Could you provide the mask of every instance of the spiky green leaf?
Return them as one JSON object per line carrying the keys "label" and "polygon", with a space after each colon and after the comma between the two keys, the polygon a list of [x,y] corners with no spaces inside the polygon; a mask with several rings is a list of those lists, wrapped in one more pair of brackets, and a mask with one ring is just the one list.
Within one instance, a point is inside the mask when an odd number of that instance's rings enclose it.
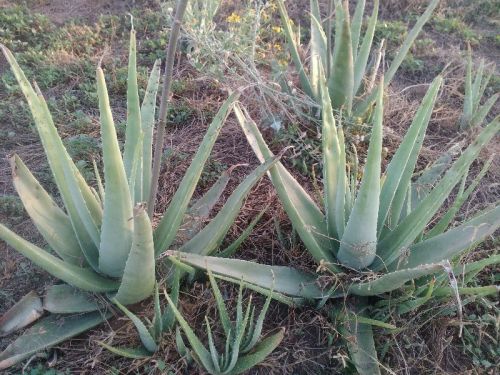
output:
{"label": "spiky green leaf", "polygon": [[81,268],[72,264],[63,261],[31,243],[25,240],[1,224],[0,225],[0,238],[9,244],[14,249],[51,274],[67,283],[83,290],[95,292],[108,292],[118,290],[119,283],[113,280],[104,278],[89,268]]}
{"label": "spiky green leaf", "polygon": [[97,71],[97,83],[99,102],[104,167],[105,185],[104,217],[101,230],[101,241],[99,251],[99,269],[106,274],[115,277],[121,277],[131,248],[133,227],[132,215],[132,205],[127,178],[121,155],[111,110],[103,70],[98,66]]}
{"label": "spiky green leaf", "polygon": [[77,265],[81,265],[86,264],[85,258],[81,251],[80,246],[74,232],[69,218],[57,205],[53,200],[51,196],[47,193],[18,156],[16,154],[10,158],[14,185],[22,201],[25,208],[39,231],[52,249],[66,262]]}
{"label": "spiky green leaf", "polygon": [[132,243],[132,247],[127,260],[118,292],[115,298],[121,303],[126,305],[136,303],[150,296],[154,288],[155,282],[155,262],[152,226],[143,203],[137,205],[134,209],[134,230]]}
{"label": "spiky green leaf", "polygon": [[382,144],[383,100],[383,83],[381,82],[379,90],[372,131],[365,169],[359,190],[343,235],[341,241],[337,257],[342,264],[357,269],[364,268],[371,264],[375,257],[377,241],[377,222],[380,198],[380,183]]}

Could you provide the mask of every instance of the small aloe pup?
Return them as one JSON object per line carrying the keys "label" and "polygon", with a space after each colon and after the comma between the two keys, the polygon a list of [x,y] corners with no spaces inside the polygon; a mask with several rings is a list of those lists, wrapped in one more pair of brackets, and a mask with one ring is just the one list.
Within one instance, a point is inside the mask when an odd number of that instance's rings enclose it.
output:
{"label": "small aloe pup", "polygon": [[240,283],[236,309],[236,322],[231,323],[223,298],[212,272],[208,268],[208,274],[215,298],[220,319],[226,339],[224,350],[221,354],[216,348],[209,320],[205,315],[205,319],[209,345],[209,350],[204,346],[178,310],[175,303],[166,295],[169,305],[189,343],[191,350],[187,348],[178,328],[176,340],[179,353],[188,358],[192,358],[211,375],[235,375],[245,372],[262,361],[280,344],[284,336],[284,328],[260,341],[264,320],[273,294],[272,289],[268,294],[265,304],[255,320],[255,306],[252,306],[251,297],[245,312],[243,306],[243,282]]}
{"label": "small aloe pup", "polygon": [[[207,193],[190,206],[192,196],[217,137],[239,94],[234,92],[223,104],[210,125],[167,210],[154,232],[144,202],[148,201],[152,177],[152,141],[155,118],[156,97],[160,73],[160,61],[156,62],[151,73],[142,107],[139,102],[136,65],[136,47],[135,32],[131,29],[127,97],[127,125],[123,156],[121,154],[107,92],[104,73],[101,67],[97,67],[97,89],[99,101],[104,178],[103,182],[95,164],[98,192],[87,184],[65,148],[50,114],[47,104],[36,85],[31,85],[10,51],[2,45],[1,48],[29,105],[55,181],[64,205],[64,210],[57,205],[17,155],[11,157],[12,173],[15,187],[29,215],[51,250],[45,250],[25,240],[0,223],[0,239],[65,284],[49,287],[43,305],[45,310],[56,314],[85,313],[66,317],[61,320],[51,315],[34,326],[0,353],[0,369],[6,368],[41,350],[74,336],[102,322],[107,315],[99,311],[104,307],[91,296],[97,293],[122,305],[130,305],[146,299],[152,294],[155,283],[155,258],[164,250],[174,247],[186,252],[208,255],[217,251],[252,187],[278,159],[271,159],[258,167],[243,180],[229,197],[217,215],[203,229],[197,220],[208,218],[208,214],[219,199],[229,179],[229,172],[225,172]],[[239,238],[219,255],[233,254],[255,224],[255,219]],[[0,321],[0,333],[13,323],[4,317]],[[23,310],[23,305],[14,308]]]}
{"label": "small aloe pup", "polygon": [[[247,309],[243,312],[243,283],[240,284],[236,310],[236,323],[231,323],[222,295],[212,272],[208,270],[209,279],[215,298],[220,320],[226,337],[224,353],[219,354],[215,345],[208,317],[205,317],[209,346],[209,350],[206,349],[176,307],[180,290],[174,287],[169,296],[165,290],[164,294],[170,306],[162,313],[158,288],[156,286],[154,296],[155,314],[152,322],[148,328],[138,317],[118,302],[113,301],[129,318],[135,326],[139,334],[141,346],[136,348],[115,347],[103,342],[99,342],[103,347],[120,356],[137,359],[152,356],[161,344],[161,334],[165,329],[165,323],[170,329],[177,319],[179,326],[176,330],[176,343],[179,354],[189,361],[193,359],[208,372],[215,375],[230,374],[239,374],[251,368],[262,361],[277,347],[284,337],[284,328],[262,340],[261,336],[264,320],[273,295],[272,291],[267,292],[267,298],[262,309],[256,318],[255,313],[255,307],[251,303],[251,296]],[[190,351],[186,346],[182,337],[181,328],[190,344]],[[182,266],[183,270],[194,275],[195,270],[190,267]],[[178,279],[180,275],[180,269],[176,269],[174,278]]]}

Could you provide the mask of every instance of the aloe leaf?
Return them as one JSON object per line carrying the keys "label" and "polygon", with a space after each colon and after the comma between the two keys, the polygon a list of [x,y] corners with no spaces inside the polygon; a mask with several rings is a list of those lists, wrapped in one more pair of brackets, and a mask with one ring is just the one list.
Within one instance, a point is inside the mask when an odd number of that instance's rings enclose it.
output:
{"label": "aloe leaf", "polygon": [[[250,301],[248,305],[244,316],[241,316],[241,319],[237,319],[236,326],[236,335],[232,344],[232,349],[231,358],[226,368],[225,373],[230,373],[237,363],[240,351],[241,342],[242,342],[247,324],[249,319],[251,308],[250,310],[251,304],[251,295],[250,297]],[[240,292],[238,301],[238,305],[241,306],[242,300],[242,285],[240,285]]]}
{"label": "aloe leaf", "polygon": [[278,332],[268,337],[260,342],[254,349],[251,353],[240,357],[233,368],[229,374],[232,375],[240,374],[250,369],[260,363],[270,354],[274,351],[276,347],[280,344],[284,337],[285,332],[285,328],[280,328]]}
{"label": "aloe leaf", "polygon": [[313,97],[313,91],[308,77],[302,62],[298,51],[298,47],[296,43],[297,38],[295,36],[291,26],[289,17],[283,0],[277,0],[278,9],[280,14],[281,21],[283,26],[284,33],[292,60],[298,72],[301,85],[302,88],[308,96]]}
{"label": "aloe leaf", "polygon": [[[323,214],[309,195],[279,161],[269,172],[271,180],[293,225],[312,256],[319,262],[322,260],[326,261],[331,269],[335,271],[340,269],[334,265],[335,261],[333,257],[330,253],[330,243],[327,229],[325,223]],[[238,105],[235,108],[235,113],[251,147],[258,158],[262,162],[273,155],[267,146],[256,124],[244,113]]]}
{"label": "aloe leaf", "polygon": [[379,320],[369,318],[362,316],[358,315],[352,318],[354,320],[359,323],[366,324],[382,328],[393,330],[397,329],[397,327],[393,325]]}
{"label": "aloe leaf", "polygon": [[245,288],[253,290],[263,295],[272,297],[272,299],[289,306],[300,306],[305,305],[307,301],[303,298],[296,298],[287,296],[283,294],[272,291],[267,287],[260,287],[256,285],[248,283],[244,281],[225,276],[219,274],[214,276],[215,278],[226,281],[236,284],[241,283]]}
{"label": "aloe leaf", "polygon": [[[92,220],[99,229],[101,225],[103,213],[102,204],[99,199],[99,198],[95,193],[95,189],[89,186],[86,181],[81,174],[77,167],[73,164],[72,166],[73,172],[77,181],[79,189],[80,190],[85,203],[91,216]],[[48,108],[47,111],[48,114]]]}
{"label": "aloe leaf", "polygon": [[31,243],[25,240],[1,224],[0,225],[0,238],[17,251],[29,259],[34,263],[45,270],[52,275],[66,282],[67,283],[83,290],[95,292],[110,292],[118,289],[119,283],[116,281],[104,278],[92,270],[87,268],[81,268],[72,264],[63,261]]}
{"label": "aloe leaf", "polygon": [[143,193],[142,189],[143,185],[142,176],[142,162],[143,140],[143,135],[142,130],[136,141],[134,157],[132,163],[130,175],[128,179],[129,190],[130,194],[131,200],[134,204],[137,203],[143,202]]}
{"label": "aloe leaf", "polygon": [[249,236],[268,208],[268,206],[259,212],[259,213],[250,223],[246,229],[242,232],[238,238],[227,247],[223,250],[217,253],[216,256],[219,257],[228,258],[232,256],[238,250],[241,245]]}
{"label": "aloe leaf", "polygon": [[132,245],[125,267],[119,289],[115,297],[120,303],[127,305],[136,303],[150,296],[154,288],[155,282],[155,265],[154,248],[152,230],[152,226],[145,208],[145,203],[137,204],[134,210],[134,229]]}
{"label": "aloe leaf", "polygon": [[220,319],[226,336],[229,336],[232,327],[227,310],[225,306],[223,298],[219,288],[212,273],[210,269],[207,269],[207,273],[209,277],[210,282],[216,302],[217,307]]}
{"label": "aloe leaf", "polygon": [[474,279],[478,273],[482,271],[486,267],[491,265],[495,265],[500,263],[500,254],[495,254],[497,255],[492,255],[484,259],[474,262],[470,262],[463,265],[456,266],[453,271],[455,275],[464,275],[463,280],[464,284],[466,284]]}
{"label": "aloe leaf", "polygon": [[[496,285],[488,285],[490,286],[474,287],[459,287],[458,290],[459,295],[470,295],[478,297],[483,297],[491,295],[496,296],[500,293],[500,286]],[[436,289],[434,293],[434,297],[446,297],[455,296],[456,291],[451,287],[441,287]]]}
{"label": "aloe leaf", "polygon": [[68,216],[60,209],[50,196],[43,188],[18,156],[15,155],[10,158],[14,185],[22,201],[24,206],[37,228],[49,245],[64,261],[77,265],[85,264],[86,262]]}
{"label": "aloe leaf", "polygon": [[[395,76],[395,74],[406,57],[411,47],[425,24],[427,23],[440,0],[431,0],[425,11],[417,20],[415,24],[400,47],[396,55],[384,75],[385,79],[384,84],[386,88]],[[377,90],[375,90],[360,102],[355,109],[355,113],[358,115],[364,114],[371,105],[376,97]]]}
{"label": "aloe leaf", "polygon": [[[335,201],[335,206],[336,208],[334,214],[336,219],[335,220],[337,232],[337,239],[341,239],[344,233],[346,222],[347,207],[346,202],[350,200],[349,195],[351,192],[347,185],[346,167],[347,165],[346,161],[345,142],[344,134],[341,122],[338,131],[340,150],[340,154],[338,160],[338,170],[340,174],[339,178],[337,180],[337,185]],[[334,246],[338,249],[338,243],[334,240]],[[353,207],[349,207],[349,216]],[[353,195],[356,189],[352,189]]]}
{"label": "aloe leaf", "polygon": [[191,357],[191,356],[186,346],[182,337],[181,332],[179,326],[177,326],[176,329],[175,342],[176,340],[176,347],[178,352],[181,357],[185,357],[189,364]]}
{"label": "aloe leaf", "polygon": [[499,92],[491,97],[480,107],[477,110],[473,116],[471,122],[470,127],[473,127],[480,126],[488,114],[495,104],[498,99],[499,95],[500,96]]}
{"label": "aloe leaf", "polygon": [[[266,299],[263,307],[260,312],[256,322],[252,330],[250,331],[251,335],[250,340],[246,346],[241,350],[242,353],[246,353],[254,348],[258,341],[260,337],[262,331],[264,320],[268,310],[272,298],[273,290],[271,289],[270,293]],[[253,318],[252,321],[253,323]]]}
{"label": "aloe leaf", "polygon": [[373,336],[372,325],[349,319],[345,324],[347,333],[350,337],[346,338],[351,359],[360,375],[373,375],[380,374],[380,369],[378,363],[376,350]]}
{"label": "aloe leaf", "polygon": [[420,242],[410,247],[409,251],[409,255],[407,259],[402,259],[400,263],[404,268],[417,266],[424,263],[437,262],[447,259],[452,259],[463,251],[482,241],[488,236],[493,234],[500,226],[500,205],[483,213],[474,218],[442,234]]}
{"label": "aloe leaf", "polygon": [[158,341],[161,337],[161,335],[163,331],[163,321],[161,308],[160,301],[158,283],[155,283],[154,294],[153,293],[154,307],[154,316],[152,330],[155,341]]}
{"label": "aloe leaf", "polygon": [[142,346],[137,348],[114,347],[105,343],[101,341],[97,341],[97,343],[109,351],[119,356],[132,359],[141,359],[151,357],[152,353],[148,351],[145,347]]}
{"label": "aloe leaf", "polygon": [[96,297],[91,294],[83,292],[69,285],[63,284],[53,285],[48,288],[43,300],[43,308],[48,311],[55,314],[62,314],[77,313],[97,311],[104,307],[104,303],[98,301]]}
{"label": "aloe leaf", "polygon": [[462,115],[460,119],[460,129],[462,130],[469,126],[471,120],[473,115],[473,103],[474,99],[472,93],[472,53],[470,45],[468,45],[467,58],[466,68],[465,87],[464,103],[464,107]]}
{"label": "aloe leaf", "polygon": [[372,265],[373,269],[379,270],[395,261],[399,257],[401,249],[411,244],[418,235],[425,227],[429,221],[439,208],[447,197],[453,188],[467,171],[472,163],[478,155],[480,151],[500,129],[500,122],[496,118],[480,133],[474,141],[462,154],[448,170],[445,175],[437,185],[417,207],[405,218],[400,222],[398,226],[381,241],[379,243],[377,254],[378,256]]}
{"label": "aloe leaf", "polygon": [[244,200],[249,193],[251,189],[266,172],[277,162],[278,158],[272,158],[259,166],[250,174],[244,180],[234,191],[216,216],[196,235],[189,241],[180,248],[180,251],[200,254],[204,255],[208,255],[215,251],[220,245],[224,237],[234,221],[242,205]]}
{"label": "aloe leaf", "polygon": [[181,328],[185,334],[194,352],[206,370],[211,373],[214,373],[215,371],[209,351],[205,348],[194,332],[178,310],[175,305],[167,294],[165,294],[166,298]]}
{"label": "aloe leaf", "polygon": [[133,223],[130,219],[133,215],[128,183],[121,155],[111,110],[103,70],[98,66],[97,71],[97,86],[98,90],[103,154],[105,183],[105,196],[103,220],[101,231],[101,241],[99,251],[99,269],[104,273],[114,277],[121,277],[130,251],[132,241]]}
{"label": "aloe leaf", "polygon": [[490,81],[493,76],[493,72],[489,72],[486,77],[482,80],[480,89],[479,90],[478,95],[476,99],[475,108],[478,108],[481,100],[483,97],[487,87],[488,87]]}
{"label": "aloe leaf", "polygon": [[424,26],[430,18],[434,10],[439,3],[440,0],[432,0],[429,4],[424,12],[417,20],[415,24],[408,34],[406,38],[401,46],[398,51],[390,66],[385,74],[385,86],[387,86],[392,80],[396,72],[406,57],[408,52]]}
{"label": "aloe leaf", "polygon": [[[442,233],[447,229],[449,225],[464,203],[476,188],[479,183],[489,169],[494,158],[493,155],[484,165],[480,172],[474,179],[467,189],[464,192],[464,185],[460,185],[460,190],[451,208],[445,213],[437,224],[427,233],[426,232],[425,238],[430,238]],[[466,181],[467,175],[464,174],[463,183]]]}
{"label": "aloe leaf", "polygon": [[411,201],[408,202],[413,209],[425,199],[437,184],[446,170],[451,166],[452,163],[451,152],[446,152],[440,157],[429,167],[425,169],[417,180],[411,184]]}
{"label": "aloe leaf", "polygon": [[104,187],[101,178],[95,159],[92,159],[93,164],[94,172],[96,179],[98,187],[99,194],[101,202],[104,202],[105,198]]}
{"label": "aloe leaf", "polygon": [[113,299],[112,302],[132,321],[138,332],[142,343],[149,352],[154,353],[157,349],[157,345],[154,339],[147,328],[141,320],[134,314],[124,306],[115,299]]}
{"label": "aloe leaf", "polygon": [[[356,95],[362,83],[365,76],[368,60],[373,42],[378,16],[379,4],[379,0],[375,0],[373,5],[373,9],[372,14],[369,20],[365,34],[360,48],[358,53],[355,58],[354,69],[354,74],[353,95]],[[354,48],[354,35],[353,37],[353,54],[357,54]],[[354,18],[353,20],[353,28],[354,26]]]}
{"label": "aloe leaf", "polygon": [[[358,0],[356,6],[352,20],[351,27],[352,42],[353,60],[356,61],[358,52],[359,41],[360,39],[361,29],[363,21],[363,16],[365,8],[365,0]],[[378,4],[374,4],[374,9],[376,8]]]}
{"label": "aloe leaf", "polygon": [[274,283],[274,291],[290,296],[306,298],[322,298],[326,293],[317,285],[315,276],[289,267],[281,266],[270,266],[237,259],[231,259],[212,257],[172,251],[168,253],[169,257],[176,257],[184,263],[205,270],[210,269],[215,275],[219,274],[223,276],[227,276],[237,280],[241,280],[271,290]]}
{"label": "aloe leaf", "polygon": [[209,348],[213,366],[216,372],[215,373],[219,374],[221,371],[219,364],[219,355],[215,346],[213,339],[211,328],[207,316],[205,316],[205,320],[207,333],[207,337],[209,342]]}
{"label": "aloe leaf", "polygon": [[349,286],[348,293],[360,296],[374,296],[389,292],[399,288],[409,281],[415,279],[428,275],[438,273],[444,271],[443,264],[437,263],[433,264],[424,264],[412,268],[405,266],[405,268],[401,270],[391,272],[383,275],[378,278],[371,281],[353,284]]}
{"label": "aloe leaf", "polygon": [[107,318],[100,313],[94,312],[90,313],[59,317],[61,316],[51,315],[37,323],[7,347],[4,351],[0,353],[0,370],[5,369],[27,358],[40,351],[60,343],[92,328],[103,322]]}
{"label": "aloe leaf", "polygon": [[326,36],[322,28],[318,0],[310,0],[311,14],[311,38],[310,42],[311,46],[310,61],[310,81],[313,92],[314,98],[320,98],[319,84],[321,71],[321,67],[327,67],[327,57]]}
{"label": "aloe leaf", "polygon": [[[171,287],[170,294],[173,302],[177,307],[179,297],[180,283],[181,271],[176,267],[173,272],[174,272],[173,278],[171,284],[170,282]],[[163,330],[171,330],[175,322],[175,318],[174,313],[169,305],[164,312],[162,318],[162,322]],[[166,291],[164,294],[166,295]]]}
{"label": "aloe leaf", "polygon": [[98,227],[99,223],[95,221],[85,200],[77,180],[77,177],[71,167],[71,166],[67,164],[63,166],[64,175],[66,179],[67,186],[73,201],[73,203],[87,232],[90,236],[95,246],[98,247],[99,243],[100,231]]}
{"label": "aloe leaf", "polygon": [[350,267],[358,269],[366,267],[372,263],[375,257],[377,241],[377,220],[379,208],[382,143],[383,101],[383,84],[381,81],[370,142],[365,169],[359,190],[341,241],[337,257],[341,263]]}
{"label": "aloe leaf", "polygon": [[155,253],[156,255],[168,248],[174,239],[180,226],[188,205],[202,172],[205,163],[209,156],[216,139],[234,103],[240,95],[237,93],[232,93],[224,103],[214,118],[205,135],[201,144],[198,149],[175,194],[167,210],[154,233]]}
{"label": "aloe leaf", "polygon": [[351,113],[353,97],[354,75],[353,56],[352,49],[351,32],[348,6],[347,2],[344,2],[343,19],[340,29],[336,27],[336,35],[338,32],[338,39],[336,36],[336,42],[334,48],[332,68],[332,72],[329,78],[328,86],[332,102],[332,106],[336,111],[344,107],[348,115]]}
{"label": "aloe leaf", "polygon": [[205,194],[200,198],[188,209],[182,224],[179,230],[178,237],[184,242],[185,242],[191,239],[199,232],[204,221],[209,217],[210,213],[221,197],[230,179],[230,173],[226,170]]}
{"label": "aloe leaf", "polygon": [[43,315],[42,301],[36,292],[32,291],[23,297],[0,317],[0,337],[2,337],[23,328],[37,320]]}
{"label": "aloe leaf", "polygon": [[478,106],[481,99],[480,92],[481,89],[484,71],[484,59],[481,59],[476,74],[474,81],[472,85],[472,91],[473,111],[477,111]]}
{"label": "aloe leaf", "polygon": [[[378,219],[378,231],[381,232],[387,218],[394,220],[400,216],[401,204],[397,201],[395,205],[400,207],[391,207],[396,196],[406,189],[411,179],[432,112],[437,95],[442,83],[442,77],[437,77],[430,86],[402,142],[390,162],[386,172],[386,178],[381,191],[380,198],[380,205]],[[388,223],[389,227],[393,228],[396,223]]]}
{"label": "aloe leaf", "polygon": [[[137,79],[136,56],[136,33],[132,26],[130,33],[129,56],[128,67],[127,90],[127,121],[123,160],[123,164],[128,178],[132,177],[132,167],[134,160],[137,160],[135,156],[136,154],[137,143],[142,132],[141,127],[141,115]],[[142,175],[142,164],[139,167],[139,175]]]}
{"label": "aloe leaf", "polygon": [[29,82],[10,51],[2,45],[0,46],[9,64],[27,101],[31,111],[49,163],[51,170],[69,216],[75,233],[78,239],[81,249],[89,263],[93,268],[97,268],[98,251],[85,227],[73,202],[71,194],[69,190],[64,172],[65,165],[71,165],[73,169],[77,169],[70,158],[58,134],[45,102],[42,96],[37,94]]}
{"label": "aloe leaf", "polygon": [[143,187],[142,188],[144,201],[149,201],[149,195],[151,190],[152,168],[152,158],[153,132],[155,121],[156,100],[160,77],[161,60],[157,59],[154,64],[148,82],[145,95],[142,104],[140,117],[142,130],[144,137],[143,139],[142,168],[143,173],[142,178]]}
{"label": "aloe leaf", "polygon": [[340,146],[330,98],[324,77],[322,75],[320,82],[322,109],[322,144],[323,160],[324,200],[328,233],[331,239],[340,239],[338,230],[340,225],[337,222],[337,217],[344,207],[337,207],[336,203],[337,191],[345,173],[345,164],[343,170],[340,161]]}

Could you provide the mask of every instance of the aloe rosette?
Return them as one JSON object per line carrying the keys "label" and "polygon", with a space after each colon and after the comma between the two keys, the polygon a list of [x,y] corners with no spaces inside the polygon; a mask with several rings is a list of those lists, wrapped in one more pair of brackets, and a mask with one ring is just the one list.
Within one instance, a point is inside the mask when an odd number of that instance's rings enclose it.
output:
{"label": "aloe rosette", "polygon": [[[352,18],[349,12],[349,0],[329,0],[328,14],[324,23],[321,17],[319,4],[318,0],[310,0],[310,53],[308,57],[309,64],[301,58],[299,42],[300,38],[295,34],[292,24],[287,12],[284,0],[278,0],[277,4],[290,56],[299,76],[300,85],[305,94],[312,98],[320,105],[321,101],[320,83],[321,77],[321,65],[325,68],[328,88],[333,110],[343,109],[349,115],[353,113],[361,117],[375,101],[377,93],[375,78],[383,52],[383,42],[376,51],[372,52],[373,42],[378,18],[379,0],[374,1],[372,12],[364,29],[363,20],[365,9],[365,0],[358,0]],[[440,0],[432,0],[424,12],[417,20],[398,50],[385,74],[384,86],[389,85],[425,24],[430,18]],[[335,14],[334,21],[335,38],[332,44],[332,22],[333,14]],[[369,64],[370,54],[374,63]]]}
{"label": "aloe rosette", "polygon": [[[219,200],[229,180],[231,170],[224,172],[208,192],[194,202],[192,198],[206,162],[224,123],[239,95],[235,92],[229,96],[213,119],[195,155],[165,213],[154,231],[144,202],[148,201],[152,177],[152,143],[157,93],[160,76],[160,61],[155,62],[141,106],[137,82],[135,30],[131,30],[127,90],[127,123],[124,146],[122,155],[110,106],[103,69],[98,66],[96,77],[99,102],[104,179],[102,180],[95,162],[97,190],[87,183],[66,150],[53,121],[46,102],[35,84],[31,85],[10,51],[0,46],[28,103],[64,207],[60,208],[16,154],[10,158],[14,185],[29,216],[48,245],[47,250],[23,239],[0,223],[0,239],[65,284],[49,287],[43,302],[44,310],[57,314],[84,313],[77,316],[66,316],[54,327],[57,318],[50,316],[43,319],[0,353],[0,368],[6,368],[41,350],[78,334],[102,322],[107,316],[107,303],[100,303],[110,298],[122,305],[134,304],[147,298],[152,294],[155,283],[155,260],[164,251],[172,247],[187,252],[209,255],[219,251],[219,256],[229,256],[245,240],[261,214],[256,218],[236,241],[224,250],[220,248],[246,197],[255,184],[278,159],[273,157],[255,169],[240,183],[217,214],[204,226],[212,209]],[[30,305],[17,305],[13,309],[29,316]],[[13,322],[4,319],[0,331]],[[95,294],[102,294],[105,298],[95,298]],[[23,327],[32,322],[24,321]]]}
{"label": "aloe rosette", "polygon": [[[474,76],[474,65],[472,59],[472,51],[470,45],[468,45],[465,82],[463,111],[458,124],[460,130],[470,129],[481,125],[497,101],[500,93],[496,93],[493,95],[482,104],[480,104],[491,79],[494,74],[486,69],[485,61],[481,59]],[[493,65],[491,70],[495,70]]]}
{"label": "aloe rosette", "polygon": [[[500,208],[498,204],[455,226],[451,225],[456,214],[489,167],[491,159],[469,186],[465,189],[469,167],[482,150],[500,129],[498,117],[487,125],[453,163],[447,153],[435,165],[423,171],[419,178],[413,181],[414,170],[442,80],[439,76],[431,84],[400,146],[382,175],[383,101],[383,81],[379,85],[371,137],[361,181],[357,181],[359,170],[357,161],[348,165],[342,127],[336,125],[331,102],[325,79],[321,79],[323,161],[324,207],[320,208],[280,162],[270,169],[269,176],[293,225],[307,249],[321,269],[335,275],[361,271],[361,279],[344,284],[335,283],[325,286],[319,275],[284,266],[270,266],[237,259],[220,259],[172,251],[171,256],[186,264],[203,269],[209,269],[220,277],[233,282],[244,280],[248,286],[260,291],[269,290],[273,284],[275,298],[283,302],[299,304],[314,300],[325,301],[329,298],[350,295],[360,298],[378,296],[399,289],[412,280],[419,280],[418,288],[409,300],[423,303],[433,296],[453,295],[454,289],[447,284],[449,274],[462,275],[462,280],[467,280],[487,265],[499,263],[499,256],[493,256],[484,261],[469,267],[455,264],[455,259],[493,234],[500,226]],[[356,322],[348,325],[358,337],[358,345],[354,359],[359,372],[365,374],[379,373],[370,324]],[[236,107],[236,114],[251,146],[259,159],[264,160],[272,155],[256,125],[242,108]],[[450,210],[435,225],[429,224],[457,184],[460,184],[458,194]],[[497,293],[498,287],[490,286],[480,290],[473,290],[464,284],[455,289],[458,294]],[[428,275],[436,275],[438,282],[428,295]]]}

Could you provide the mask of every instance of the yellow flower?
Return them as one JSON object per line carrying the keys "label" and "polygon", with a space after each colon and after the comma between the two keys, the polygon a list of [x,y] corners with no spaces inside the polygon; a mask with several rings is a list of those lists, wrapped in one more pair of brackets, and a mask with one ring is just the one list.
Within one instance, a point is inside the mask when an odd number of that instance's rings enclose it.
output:
{"label": "yellow flower", "polygon": [[276,43],[276,44],[273,45],[274,50],[277,51],[281,51],[282,49],[281,45]]}
{"label": "yellow flower", "polygon": [[226,21],[229,23],[237,23],[241,22],[241,17],[235,13],[233,12],[231,15],[226,18]]}
{"label": "yellow flower", "polygon": [[275,33],[280,33],[282,32],[282,28],[279,26],[273,26],[272,29]]}

